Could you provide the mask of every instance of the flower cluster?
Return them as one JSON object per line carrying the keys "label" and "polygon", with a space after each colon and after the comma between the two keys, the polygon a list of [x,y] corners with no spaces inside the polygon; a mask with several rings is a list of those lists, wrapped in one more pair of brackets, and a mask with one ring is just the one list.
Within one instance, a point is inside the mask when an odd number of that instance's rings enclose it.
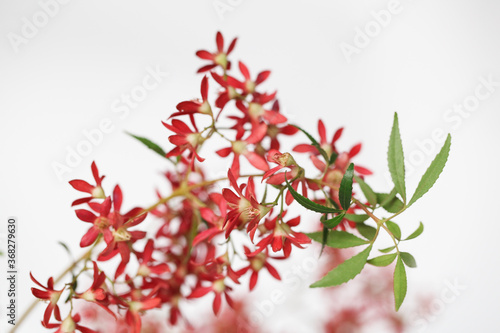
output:
{"label": "flower cluster", "polygon": [[[365,167],[353,166],[351,161],[361,151],[361,143],[343,152],[337,145],[344,128],[337,129],[331,140],[327,140],[327,131],[323,122],[318,120],[319,141],[299,127],[292,125],[281,111],[276,91],[265,91],[262,86],[272,74],[267,69],[254,76],[242,61],[233,67],[229,57],[236,44],[236,38],[225,48],[223,35],[216,33],[216,52],[201,50],[195,54],[206,62],[198,71],[204,75],[201,80],[201,99],[182,101],[163,124],[168,131],[168,139],[172,146],[163,156],[175,164],[175,168],[165,173],[165,180],[170,188],[168,196],[157,191],[158,201],[148,208],[135,207],[122,214],[123,196],[121,187],[117,184],[108,196],[103,186],[103,178],[94,162],[91,167],[95,186],[83,180],[70,181],[71,187],[88,195],[74,201],[76,218],[91,225],[80,241],[80,246],[89,250],[71,268],[71,280],[61,289],[55,289],[53,277],[45,287],[32,277],[33,281],[43,290],[33,288],[33,296],[48,302],[42,323],[45,328],[58,328],[57,332],[95,332],[79,324],[81,316],[72,303],[82,301],[93,303],[127,326],[129,332],[140,333],[142,325],[141,315],[152,309],[167,309],[168,324],[174,325],[187,320],[182,308],[183,303],[202,297],[211,297],[213,313],[219,314],[224,303],[232,307],[239,307],[233,299],[233,290],[244,281],[248,281],[250,291],[257,286],[259,276],[267,274],[279,281],[281,277],[274,263],[289,258],[296,249],[302,249],[318,237],[313,234],[306,235],[303,230],[323,230],[323,245],[333,246],[328,237],[328,230],[336,232],[335,236],[342,237],[349,231],[362,234],[367,240],[354,237],[362,243],[352,245],[371,244],[368,253],[379,231],[386,221],[376,218],[372,212],[379,206],[362,180],[372,172]],[[228,164],[227,176],[210,180],[202,166],[213,152]],[[298,204],[325,215],[312,224],[303,217],[290,214],[290,206]],[[351,199],[353,176],[360,182],[367,201]],[[93,271],[93,281],[87,291],[78,291],[86,271]],[[72,304],[63,320],[60,307],[63,293],[67,293],[66,301]],[[285,144],[292,136],[309,139],[291,148]],[[370,216],[377,224],[377,229],[363,224],[365,232],[356,227]],[[208,152],[206,142],[225,142],[220,148]],[[299,161],[310,160],[317,170],[306,171]],[[213,184],[225,181],[228,186],[219,192]],[[212,100],[209,87],[217,84],[216,97]],[[398,200],[394,193],[385,195],[393,205]],[[157,223],[145,222],[147,215],[154,217]],[[142,142],[163,150],[142,137]],[[367,228],[373,228],[372,239],[368,235]],[[393,240],[396,232],[391,229]],[[51,323],[52,316],[58,323]]]}

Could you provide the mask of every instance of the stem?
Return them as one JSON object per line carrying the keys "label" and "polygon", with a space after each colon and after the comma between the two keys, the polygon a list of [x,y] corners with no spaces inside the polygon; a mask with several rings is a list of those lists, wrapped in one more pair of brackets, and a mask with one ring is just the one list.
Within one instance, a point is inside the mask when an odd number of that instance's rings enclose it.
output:
{"label": "stem", "polygon": [[353,202],[357,204],[363,211],[379,225],[381,224],[381,220],[377,217],[363,204],[358,200],[354,198],[352,198]]}

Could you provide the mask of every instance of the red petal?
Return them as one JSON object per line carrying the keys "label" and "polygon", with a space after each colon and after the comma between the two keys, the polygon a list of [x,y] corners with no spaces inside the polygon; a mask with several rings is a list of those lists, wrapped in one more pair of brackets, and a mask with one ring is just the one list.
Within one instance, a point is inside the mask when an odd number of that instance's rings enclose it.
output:
{"label": "red petal", "polygon": [[360,152],[362,145],[360,142],[359,144],[355,145],[350,151],[348,154],[349,158],[353,158],[355,156]]}
{"label": "red petal", "polygon": [[207,100],[208,96],[208,88],[209,90],[208,80],[207,76],[204,76],[203,80],[202,78],[201,88],[201,92],[202,100],[205,101]]}
{"label": "red petal", "polygon": [[[263,82],[270,76],[271,72],[269,71],[264,71],[260,73],[259,73],[255,82],[257,85]],[[274,105],[273,107],[273,110],[278,111],[274,109]],[[278,109],[279,111],[279,108]]]}
{"label": "red petal", "polygon": [[81,209],[77,209],[79,210],[75,210],[75,212],[78,218],[83,221],[86,222],[93,223],[97,218],[98,217],[91,212],[87,210]]}
{"label": "red petal", "polygon": [[97,237],[100,233],[99,229],[93,226],[87,232],[82,238],[80,242],[80,247],[86,247],[94,243]]}
{"label": "red petal", "polygon": [[250,80],[250,75],[249,71],[247,67],[244,63],[240,61],[239,64],[239,68],[241,72],[246,80]]}
{"label": "red petal", "polygon": [[123,197],[123,195],[121,189],[119,185],[116,185],[113,191],[113,204],[114,210],[115,212],[119,212],[121,208]]}
{"label": "red petal", "polygon": [[85,181],[81,180],[71,180],[73,181],[69,181],[69,184],[75,189],[79,191],[84,192],[91,194],[94,187]]}
{"label": "red petal", "polygon": [[320,138],[320,142],[321,144],[326,143],[326,130],[323,122],[321,121],[323,120],[319,120],[318,123],[318,130]]}
{"label": "red petal", "polygon": [[219,32],[217,32],[216,39],[217,48],[219,53],[223,53],[224,39],[221,33]]}
{"label": "red petal", "polygon": [[251,165],[258,169],[265,171],[269,168],[268,164],[267,163],[263,157],[254,152],[248,152],[244,155]]}
{"label": "red petal", "polygon": [[[207,60],[213,60],[214,58],[213,54],[209,52],[204,50],[199,50],[201,51],[197,51],[196,54],[199,58]],[[211,66],[213,66],[212,64]]]}

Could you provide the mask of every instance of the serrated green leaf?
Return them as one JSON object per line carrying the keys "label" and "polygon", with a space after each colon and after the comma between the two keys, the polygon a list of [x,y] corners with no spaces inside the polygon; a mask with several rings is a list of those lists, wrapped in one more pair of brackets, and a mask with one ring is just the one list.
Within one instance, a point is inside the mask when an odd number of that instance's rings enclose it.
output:
{"label": "serrated green leaf", "polygon": [[375,193],[367,183],[362,179],[358,176],[354,174],[354,178],[356,181],[360,186],[361,190],[366,198],[370,204],[370,205],[375,206],[377,203],[377,196]]}
{"label": "serrated green leaf", "polygon": [[394,286],[395,308],[397,312],[402,304],[406,295],[407,291],[407,284],[406,271],[403,263],[400,256],[398,257],[394,273]]}
{"label": "serrated green leaf", "polygon": [[388,253],[394,250],[395,248],[395,246],[392,246],[387,248],[381,249],[378,250],[383,253]]}
{"label": "serrated green leaf", "polygon": [[365,265],[368,257],[372,247],[370,244],[366,249],[354,256],[340,264],[335,268],[328,273],[320,280],[314,283],[309,287],[313,288],[322,287],[336,286],[346,282],[352,279],[360,273]]}
{"label": "serrated green leaf", "polygon": [[379,202],[381,202],[381,205],[387,212],[392,213],[397,213],[401,211],[404,207],[404,203],[391,193],[390,194],[380,193],[376,193]]}
{"label": "serrated green leaf", "polygon": [[126,132],[127,134],[136,139],[142,143],[147,147],[155,152],[161,156],[168,159],[166,156],[166,153],[160,146],[148,139],[143,137],[137,136],[133,134]]}
{"label": "serrated green leaf", "polygon": [[294,125],[292,125],[304,133],[309,139],[314,147],[316,147],[326,162],[330,161],[329,160],[328,155],[325,150],[324,150],[313,136],[311,135],[306,131],[298,126]]}
{"label": "serrated green leaf", "polygon": [[390,230],[393,235],[397,240],[401,240],[401,230],[399,226],[395,223],[391,221],[387,221],[386,224],[387,228]]}
{"label": "serrated green leaf", "polygon": [[353,180],[354,170],[354,165],[352,162],[347,169],[341,181],[339,192],[339,200],[341,205],[344,210],[346,210],[350,207],[352,195]]}
{"label": "serrated green leaf", "polygon": [[397,256],[397,253],[392,253],[394,254],[388,254],[373,258],[368,260],[367,263],[375,266],[382,267],[388,266],[388,265],[392,263]]}
{"label": "serrated green leaf", "polygon": [[[350,233],[343,231],[333,230],[328,233],[328,237],[326,241],[326,245],[333,248],[346,248],[358,246],[367,244],[368,242]],[[317,242],[322,242],[323,238],[323,232],[315,232],[313,233],[305,233],[309,238]]]}
{"label": "serrated green leaf", "polygon": [[365,221],[370,218],[369,217],[369,216],[365,214],[345,214],[345,218],[348,220],[356,223],[360,223]]}
{"label": "serrated green leaf", "polygon": [[332,229],[334,228],[343,220],[345,213],[342,213],[337,216],[333,218],[322,221],[322,222],[327,228]]}
{"label": "serrated green leaf", "polygon": [[406,252],[400,252],[400,254],[401,258],[406,266],[413,268],[417,267],[416,261],[414,257],[410,253]]}
{"label": "serrated green leaf", "polygon": [[371,240],[375,237],[376,231],[376,230],[374,227],[367,225],[363,223],[358,223],[357,225],[356,223],[356,228],[360,234],[364,237],[369,240]]}
{"label": "serrated green leaf", "polygon": [[344,211],[324,206],[314,202],[298,193],[299,192],[295,191],[288,181],[285,175],[285,179],[287,187],[289,191],[297,202],[304,207],[310,210],[321,213],[340,213]]}
{"label": "serrated green leaf", "polygon": [[388,155],[388,163],[390,174],[396,189],[403,199],[404,202],[406,202],[405,174],[404,157],[402,143],[400,135],[398,119],[397,113],[394,113],[394,119],[393,126],[391,132],[389,144]]}
{"label": "serrated green leaf", "polygon": [[408,240],[413,239],[419,236],[424,231],[424,227],[422,222],[420,222],[420,224],[418,228],[409,236],[404,240]]}
{"label": "serrated green leaf", "polygon": [[443,146],[422,177],[418,185],[416,190],[411,199],[408,205],[409,207],[414,203],[420,198],[432,187],[439,177],[444,168],[448,158],[450,150],[451,144],[451,135],[449,134]]}

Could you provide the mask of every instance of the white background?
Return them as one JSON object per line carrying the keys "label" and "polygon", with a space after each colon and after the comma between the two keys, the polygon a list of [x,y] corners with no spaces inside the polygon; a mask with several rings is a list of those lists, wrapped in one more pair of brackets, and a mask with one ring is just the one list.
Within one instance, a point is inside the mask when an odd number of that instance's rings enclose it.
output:
{"label": "white background", "polygon": [[[32,299],[28,272],[33,271],[43,283],[51,275],[57,275],[67,263],[67,257],[56,241],[64,240],[79,254],[78,241],[88,226],[77,221],[70,204],[77,195],[66,182],[75,178],[90,179],[90,162],[96,160],[110,187],[118,181],[125,192],[125,205],[148,205],[154,201],[154,188],[164,186],[159,173],[167,167],[162,160],[125,135],[124,130],[147,136],[168,148],[167,132],[160,122],[168,117],[178,102],[198,96],[200,78],[194,71],[203,63],[193,55],[197,49],[215,49],[214,34],[220,29],[228,39],[238,35],[240,39],[232,59],[243,59],[254,74],[263,69],[272,69],[272,75],[266,85],[269,89],[278,88],[281,105],[292,121],[315,133],[317,118],[325,120],[329,135],[340,126],[347,127],[340,145],[346,150],[359,141],[364,144],[359,163],[370,167],[375,173],[370,181],[378,190],[390,190],[386,175],[386,152],[393,112],[398,111],[405,153],[414,157],[408,166],[408,188],[413,189],[441,144],[418,144],[430,139],[436,128],[453,134],[451,155],[443,175],[431,192],[401,217],[403,232],[410,233],[422,219],[426,228],[422,237],[407,245],[418,261],[419,267],[409,272],[409,304],[417,294],[429,292],[438,296],[446,287],[445,281],[456,281],[468,287],[430,319],[423,332],[495,332],[500,328],[498,274],[498,239],[500,224],[495,211],[499,201],[499,127],[500,87],[498,83],[473,111],[451,121],[449,110],[471,99],[482,78],[500,82],[499,3],[495,1],[417,1],[401,0],[389,23],[378,31],[373,30],[368,42],[347,60],[340,47],[346,43],[355,46],[356,29],[373,28],[373,13],[388,8],[388,1],[191,1],[69,1],[22,44],[15,46],[10,40],[14,34],[22,36],[22,27],[43,9],[38,1],[0,0],[0,153],[0,181],[1,233],[4,241],[7,216],[19,217],[19,259],[18,304],[22,311]],[[83,131],[97,128],[103,118],[110,118],[114,128],[81,162],[59,180],[53,168],[54,163],[65,163],[68,147],[74,149],[85,138]],[[121,119],[111,105],[142,82],[149,68],[158,67],[169,74],[140,104]],[[293,324],[285,306],[268,322],[278,331]],[[42,305],[20,332],[40,332]],[[307,323],[308,317],[306,309],[295,321]],[[291,326],[293,332],[309,332],[304,326]],[[225,12],[217,12],[215,4],[229,6]],[[6,298],[3,286],[0,298],[4,310]],[[5,310],[1,311],[2,327],[6,323]]]}

